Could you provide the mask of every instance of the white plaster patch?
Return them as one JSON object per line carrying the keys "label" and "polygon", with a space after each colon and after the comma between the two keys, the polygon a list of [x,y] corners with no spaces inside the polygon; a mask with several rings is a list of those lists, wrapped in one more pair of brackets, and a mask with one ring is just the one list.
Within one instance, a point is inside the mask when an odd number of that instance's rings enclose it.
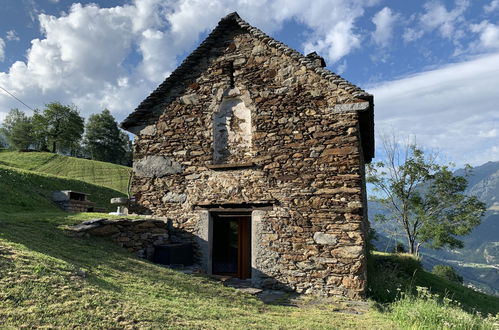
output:
{"label": "white plaster patch", "polygon": [[215,114],[213,126],[214,142],[214,159],[215,163],[223,163],[227,161],[231,155],[235,155],[242,156],[250,154],[252,140],[251,123],[251,111],[239,97],[234,98],[225,99],[220,106],[219,111]]}

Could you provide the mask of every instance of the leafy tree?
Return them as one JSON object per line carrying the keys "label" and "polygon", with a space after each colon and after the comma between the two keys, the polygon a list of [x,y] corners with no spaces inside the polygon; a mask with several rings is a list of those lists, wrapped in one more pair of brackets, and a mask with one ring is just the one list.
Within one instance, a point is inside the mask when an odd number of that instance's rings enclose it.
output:
{"label": "leafy tree", "polygon": [[120,130],[116,121],[108,109],[104,109],[100,114],[94,114],[90,116],[86,125],[84,143],[87,152],[91,159],[115,163],[118,164],[129,165],[130,153],[130,142],[127,134]]}
{"label": "leafy tree", "polygon": [[7,138],[6,137],[4,132],[0,129],[0,148],[7,148],[8,146]]}
{"label": "leafy tree", "polygon": [[32,146],[34,142],[32,132],[33,127],[31,118],[22,111],[18,109],[11,109],[10,111],[4,120],[2,125],[1,132],[11,147],[18,150],[24,150],[28,149]]}
{"label": "leafy tree", "polygon": [[444,265],[435,265],[432,270],[432,273],[438,276],[454,282],[463,283],[463,277],[458,274],[452,266]]}
{"label": "leafy tree", "polygon": [[22,121],[26,119],[27,115],[22,111],[16,108],[12,108],[4,119],[2,125],[2,131],[8,136],[13,127],[18,121]]}
{"label": "leafy tree", "polygon": [[71,155],[74,155],[79,146],[84,130],[84,119],[79,114],[79,112],[75,106],[69,106],[63,105],[57,102],[53,102],[46,105],[45,109],[41,113],[36,111],[33,117],[34,125],[34,129],[37,140],[41,145],[50,146],[49,150],[53,152],[70,152]]}
{"label": "leafy tree", "polygon": [[403,147],[396,143],[394,138],[390,139],[385,137],[382,141],[386,160],[367,166],[367,182],[372,184],[375,195],[374,199],[389,211],[387,215],[377,214],[375,220],[394,222],[403,232],[407,240],[408,252],[417,255],[421,245],[426,244],[431,248],[454,247],[463,247],[463,242],[458,237],[468,234],[479,224],[486,209],[485,204],[481,202],[474,196],[468,196],[464,194],[467,184],[467,178],[470,174],[470,166],[465,167],[465,176],[457,176],[452,173],[448,165],[438,165],[433,154],[425,155],[422,149],[413,143],[408,143]]}

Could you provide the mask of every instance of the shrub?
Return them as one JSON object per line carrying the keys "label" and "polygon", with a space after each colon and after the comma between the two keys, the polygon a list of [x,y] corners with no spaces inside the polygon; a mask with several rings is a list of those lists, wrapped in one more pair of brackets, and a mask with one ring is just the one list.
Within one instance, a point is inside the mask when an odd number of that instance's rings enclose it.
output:
{"label": "shrub", "polygon": [[460,308],[460,304],[454,300],[431,293],[427,287],[416,287],[417,295],[407,294],[401,291],[400,299],[389,306],[388,316],[392,319],[400,324],[403,328],[421,329],[496,329],[498,320],[498,316],[490,315],[484,317],[477,313],[469,313]]}
{"label": "shrub", "polygon": [[444,265],[437,265],[433,267],[432,272],[434,274],[438,276],[446,279],[453,282],[463,283],[463,277],[458,274],[452,266]]}

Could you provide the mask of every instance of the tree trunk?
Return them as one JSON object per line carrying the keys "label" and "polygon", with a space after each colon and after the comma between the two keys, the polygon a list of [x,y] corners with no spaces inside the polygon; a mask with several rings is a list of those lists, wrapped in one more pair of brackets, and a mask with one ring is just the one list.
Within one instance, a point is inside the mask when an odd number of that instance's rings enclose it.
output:
{"label": "tree trunk", "polygon": [[54,140],[52,144],[52,152],[55,153],[56,153],[56,141]]}
{"label": "tree trunk", "polygon": [[408,235],[407,240],[408,238],[408,253],[415,255],[417,253],[415,247],[415,239]]}

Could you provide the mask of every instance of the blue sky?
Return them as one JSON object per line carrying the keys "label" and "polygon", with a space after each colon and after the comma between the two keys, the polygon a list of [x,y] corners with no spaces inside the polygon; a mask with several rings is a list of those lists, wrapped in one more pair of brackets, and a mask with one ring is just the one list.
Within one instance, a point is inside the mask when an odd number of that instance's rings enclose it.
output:
{"label": "blue sky", "polygon": [[[33,108],[43,108],[44,104],[54,101],[76,105],[85,117],[108,107],[119,121],[133,110],[202,40],[223,16],[237,10],[241,17],[275,38],[304,53],[316,51],[325,58],[329,69],[374,94],[375,102],[376,130],[380,134],[394,131],[401,137],[412,135],[426,148],[435,149],[459,166],[465,163],[476,165],[489,161],[499,161],[499,0],[424,0],[420,1],[380,0],[253,0],[148,0],[126,1],[3,0],[0,15],[0,87],[7,89]],[[0,122],[11,108],[27,109],[4,92],[0,90]]]}

